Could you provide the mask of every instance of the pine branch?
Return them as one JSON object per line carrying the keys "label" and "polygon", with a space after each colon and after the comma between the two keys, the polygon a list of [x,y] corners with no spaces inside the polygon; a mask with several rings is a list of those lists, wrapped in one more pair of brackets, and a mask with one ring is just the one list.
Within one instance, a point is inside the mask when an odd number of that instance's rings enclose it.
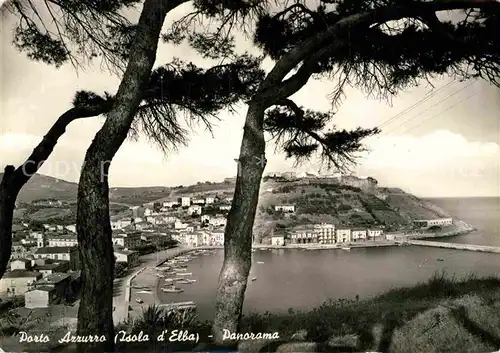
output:
{"label": "pine branch", "polygon": [[279,107],[274,108],[266,113],[265,129],[273,138],[277,146],[285,152],[288,158],[295,158],[298,164],[310,160],[315,153],[319,153],[322,161],[326,163],[328,168],[334,167],[341,171],[347,171],[355,162],[357,153],[365,151],[361,141],[365,138],[379,133],[379,129],[364,129],[360,128],[350,131],[345,130],[321,132],[333,117],[333,113],[321,113],[303,109],[290,99],[284,99],[278,102]]}

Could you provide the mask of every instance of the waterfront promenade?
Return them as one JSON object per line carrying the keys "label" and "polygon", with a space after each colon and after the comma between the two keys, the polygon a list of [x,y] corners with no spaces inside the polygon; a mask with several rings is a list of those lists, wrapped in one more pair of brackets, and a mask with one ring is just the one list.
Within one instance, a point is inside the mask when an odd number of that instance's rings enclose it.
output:
{"label": "waterfront promenade", "polygon": [[418,246],[435,247],[440,248],[444,248],[462,250],[483,252],[496,253],[500,253],[500,247],[489,246],[469,244],[439,242],[423,240],[409,240],[404,242],[406,244]]}
{"label": "waterfront promenade", "polygon": [[149,268],[155,267],[168,259],[176,256],[182,253],[193,250],[190,248],[181,246],[169,249],[141,256],[140,259],[140,266],[132,273],[123,278],[115,280],[115,285],[113,301],[113,305],[115,309],[113,313],[113,318],[115,325],[128,319],[128,310],[131,300],[131,292],[133,280],[140,274],[144,272]]}

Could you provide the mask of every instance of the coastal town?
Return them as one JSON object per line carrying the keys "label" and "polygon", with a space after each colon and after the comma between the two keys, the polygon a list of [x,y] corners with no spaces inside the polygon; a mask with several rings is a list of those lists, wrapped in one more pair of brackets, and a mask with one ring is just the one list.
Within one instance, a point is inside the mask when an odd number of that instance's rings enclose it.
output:
{"label": "coastal town", "polygon": [[[189,249],[204,248],[223,248],[226,219],[231,207],[232,197],[230,192],[209,193],[167,198],[161,202],[153,202],[130,207],[132,216],[113,216],[111,223],[113,232],[112,239],[116,261],[115,277],[120,278],[137,268],[140,262],[140,256],[158,252],[178,245]],[[2,298],[21,298],[26,308],[45,308],[55,304],[74,301],[78,298],[80,282],[76,229],[75,223],[70,225],[45,223],[35,231],[27,222],[15,229],[15,240],[9,270],[0,281],[0,294]],[[405,239],[423,237],[432,229],[444,229],[454,224],[453,218],[435,218],[431,219],[415,219],[413,229],[389,231],[383,226],[363,227],[322,222],[301,224],[283,228],[272,228],[268,236],[254,241],[254,248],[289,248],[299,247],[308,249],[329,248],[348,250],[354,247],[362,247],[392,245]],[[323,181],[342,183],[361,188],[366,187],[369,192],[377,192],[375,179],[369,178],[363,179],[349,176],[343,180],[333,177],[322,177]],[[272,212],[280,219],[287,219],[297,213],[297,204],[272,204]],[[316,177],[309,175],[299,176],[293,173],[269,173],[266,178],[281,181],[299,180],[303,182]],[[37,200],[32,203],[38,206],[65,207],[65,202],[60,200]],[[227,178],[225,182],[234,183],[234,178]]]}

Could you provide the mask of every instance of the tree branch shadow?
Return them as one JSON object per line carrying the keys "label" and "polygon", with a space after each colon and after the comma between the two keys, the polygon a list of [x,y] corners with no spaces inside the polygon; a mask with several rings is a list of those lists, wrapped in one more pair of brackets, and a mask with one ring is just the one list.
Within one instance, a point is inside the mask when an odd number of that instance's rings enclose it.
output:
{"label": "tree branch shadow", "polygon": [[461,307],[451,309],[450,311],[455,320],[464,327],[466,331],[472,335],[472,336],[480,338],[481,340],[489,345],[496,347],[500,347],[500,338],[494,334],[481,327],[468,316],[467,309],[463,306],[459,306]]}

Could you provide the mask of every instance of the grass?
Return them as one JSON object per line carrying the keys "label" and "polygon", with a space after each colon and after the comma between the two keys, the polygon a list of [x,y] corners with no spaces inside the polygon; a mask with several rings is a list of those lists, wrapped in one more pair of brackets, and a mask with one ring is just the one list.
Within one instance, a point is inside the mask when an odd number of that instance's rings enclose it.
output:
{"label": "grass", "polygon": [[[493,351],[500,347],[499,340],[494,337],[500,337],[500,291],[500,278],[478,278],[472,275],[463,279],[448,276],[444,273],[437,273],[427,282],[409,288],[395,289],[375,298],[361,301],[355,300],[345,300],[329,301],[309,312],[299,312],[290,309],[287,314],[256,314],[243,318],[241,332],[279,332],[284,342],[296,341],[298,332],[302,340],[314,342],[321,345],[329,345],[329,350],[358,351],[372,350],[386,352],[438,352]],[[463,314],[464,310],[469,313],[474,313],[475,319]],[[439,322],[447,322],[446,327],[438,326]],[[461,319],[457,321],[457,316],[461,313]],[[475,327],[476,331],[470,328]]]}
{"label": "grass", "polygon": [[[330,300],[312,311],[296,311],[292,309],[283,314],[268,313],[247,315],[242,318],[240,332],[278,332],[281,340],[272,342],[246,342],[251,348],[247,352],[275,352],[281,344],[293,342],[310,342],[315,345],[315,351],[337,352],[372,351],[402,353],[425,352],[445,353],[466,352],[490,352],[500,349],[500,279],[491,277],[479,278],[473,275],[462,279],[439,272],[426,282],[411,287],[395,289],[373,298],[364,300],[352,299]],[[143,310],[139,318],[117,325],[116,332],[123,330],[132,335],[142,331],[151,338],[149,342],[118,344],[118,351],[137,352],[145,351],[156,352],[192,351],[201,344],[213,348],[207,340],[210,333],[210,322],[199,322],[195,312],[165,312],[155,304]],[[176,329],[199,333],[200,342],[157,342],[156,337],[164,330]]]}
{"label": "grass", "polygon": [[[436,274],[426,282],[407,288],[395,289],[374,298],[360,301],[355,299],[330,300],[312,311],[302,312],[291,309],[285,314],[268,313],[247,315],[242,318],[240,332],[279,332],[280,338],[278,342],[265,343],[245,342],[253,346],[245,351],[258,352],[274,352],[281,344],[300,341],[315,342],[317,351],[371,351],[404,353],[419,352],[453,353],[458,352],[483,352],[497,350],[500,346],[500,293],[500,278],[479,278],[473,275],[460,279],[442,272]],[[200,337],[208,337],[210,330],[210,322],[200,323],[196,321],[194,316],[175,316],[167,320],[161,318],[157,308],[153,307],[146,310],[144,314],[131,325],[133,331],[154,329],[155,334],[160,328],[173,327],[200,333]],[[148,346],[149,351],[190,351],[198,344],[170,345],[166,346]],[[202,341],[208,348],[214,348],[210,343]]]}

